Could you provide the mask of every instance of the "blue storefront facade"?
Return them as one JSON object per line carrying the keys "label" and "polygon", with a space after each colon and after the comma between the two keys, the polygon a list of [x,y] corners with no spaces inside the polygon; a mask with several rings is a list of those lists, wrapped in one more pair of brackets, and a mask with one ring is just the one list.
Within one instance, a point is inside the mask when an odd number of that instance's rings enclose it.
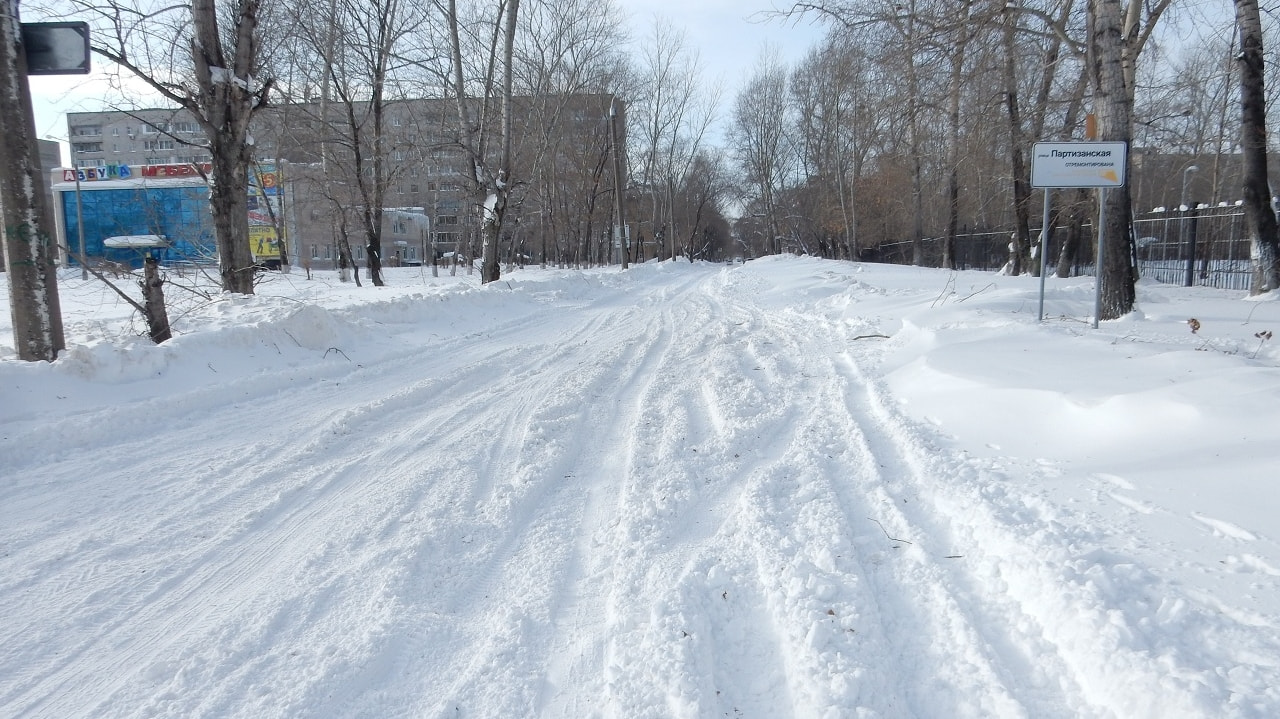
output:
{"label": "blue storefront facade", "polygon": [[[163,166],[116,166],[58,170],[52,186],[59,239],[78,254],[82,219],[85,255],[91,263],[103,260],[139,267],[146,253],[156,254],[166,264],[217,264],[215,238],[208,200],[208,184],[195,168],[189,165]],[[129,243],[113,242],[108,238],[136,237],[149,235],[164,237],[164,245],[153,249],[107,246]],[[72,265],[79,264],[73,253],[66,261]]]}

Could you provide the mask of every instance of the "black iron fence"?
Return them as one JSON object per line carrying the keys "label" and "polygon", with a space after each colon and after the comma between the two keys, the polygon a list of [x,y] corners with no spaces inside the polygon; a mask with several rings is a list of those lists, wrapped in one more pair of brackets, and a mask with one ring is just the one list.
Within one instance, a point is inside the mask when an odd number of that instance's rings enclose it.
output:
{"label": "black iron fence", "polygon": [[1134,221],[1137,255],[1141,276],[1168,284],[1198,285],[1237,290],[1248,290],[1251,282],[1250,240],[1244,236],[1244,221],[1242,209],[1237,206],[1205,207],[1185,212],[1174,210],[1150,214]]}
{"label": "black iron fence", "polygon": [[[1187,211],[1172,210],[1145,214],[1134,221],[1136,259],[1141,277],[1168,284],[1212,286],[1225,289],[1248,290],[1251,282],[1250,241],[1244,234],[1243,212],[1239,206],[1219,206]],[[967,233],[956,235],[956,269],[988,271],[1000,270],[1009,262],[1011,235],[1008,231]],[[912,264],[914,253],[913,242],[881,244],[876,258],[885,263]],[[1093,229],[1091,223],[1084,226],[1085,241],[1075,259],[1071,274],[1093,274]],[[925,238],[920,244],[921,266],[942,266],[944,238]],[[1050,272],[1056,271],[1061,240],[1066,228],[1056,228],[1049,247]],[[1039,228],[1032,228],[1032,238],[1038,238]]]}

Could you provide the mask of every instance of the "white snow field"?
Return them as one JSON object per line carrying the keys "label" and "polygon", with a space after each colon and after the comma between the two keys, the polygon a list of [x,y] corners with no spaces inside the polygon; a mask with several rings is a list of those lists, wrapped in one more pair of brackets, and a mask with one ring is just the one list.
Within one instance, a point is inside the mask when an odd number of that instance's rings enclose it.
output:
{"label": "white snow field", "polygon": [[340,284],[332,274],[267,276],[257,295],[200,302],[170,284],[176,338],[160,347],[138,338],[140,321],[101,284],[64,275],[62,293],[69,348],[54,364],[16,361],[7,317],[0,332],[0,717],[577,718],[1161,718],[1280,717],[1280,339],[1280,297],[1140,284],[1138,312],[1091,329],[1092,278],[1049,279],[1046,322],[1037,321],[1038,278],[776,257],[733,266],[673,263],[584,271],[522,269],[481,288],[473,276],[390,269],[386,288]]}

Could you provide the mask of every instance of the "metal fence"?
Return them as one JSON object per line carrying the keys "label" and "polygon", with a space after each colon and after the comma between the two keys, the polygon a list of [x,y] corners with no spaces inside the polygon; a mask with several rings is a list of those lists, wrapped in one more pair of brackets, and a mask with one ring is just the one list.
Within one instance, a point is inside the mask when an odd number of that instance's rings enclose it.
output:
{"label": "metal fence", "polygon": [[1142,277],[1169,284],[1199,285],[1236,290],[1248,290],[1251,282],[1250,240],[1244,236],[1244,214],[1238,206],[1202,208],[1187,212],[1172,211],[1151,214],[1134,222],[1138,263]]}
{"label": "metal fence", "polygon": [[[1243,233],[1243,213],[1238,206],[1203,208],[1187,212],[1171,211],[1151,214],[1135,219],[1136,259],[1141,277],[1168,284],[1209,286],[1223,289],[1248,290],[1251,280],[1250,243]],[[1006,231],[959,234],[956,239],[956,268],[964,270],[996,271],[1008,264],[1012,234]],[[912,264],[914,247],[911,242],[881,244],[876,259],[885,263]],[[1084,230],[1085,244],[1078,254],[1072,274],[1093,274],[1093,226],[1086,223]],[[921,243],[922,265],[937,267],[942,264],[944,238],[926,238]],[[1049,254],[1051,272],[1055,267],[1064,228],[1058,227],[1050,241]],[[1032,228],[1032,238],[1039,238],[1039,228]]]}

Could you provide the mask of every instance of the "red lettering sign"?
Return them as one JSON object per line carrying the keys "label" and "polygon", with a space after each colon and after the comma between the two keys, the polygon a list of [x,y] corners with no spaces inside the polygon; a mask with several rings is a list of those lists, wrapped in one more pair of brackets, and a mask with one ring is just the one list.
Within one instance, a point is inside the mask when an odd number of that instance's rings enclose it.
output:
{"label": "red lettering sign", "polygon": [[198,167],[194,164],[158,165],[149,165],[141,167],[141,174],[145,177],[167,178],[200,176],[202,171],[207,175],[212,169],[210,164],[206,163]]}

